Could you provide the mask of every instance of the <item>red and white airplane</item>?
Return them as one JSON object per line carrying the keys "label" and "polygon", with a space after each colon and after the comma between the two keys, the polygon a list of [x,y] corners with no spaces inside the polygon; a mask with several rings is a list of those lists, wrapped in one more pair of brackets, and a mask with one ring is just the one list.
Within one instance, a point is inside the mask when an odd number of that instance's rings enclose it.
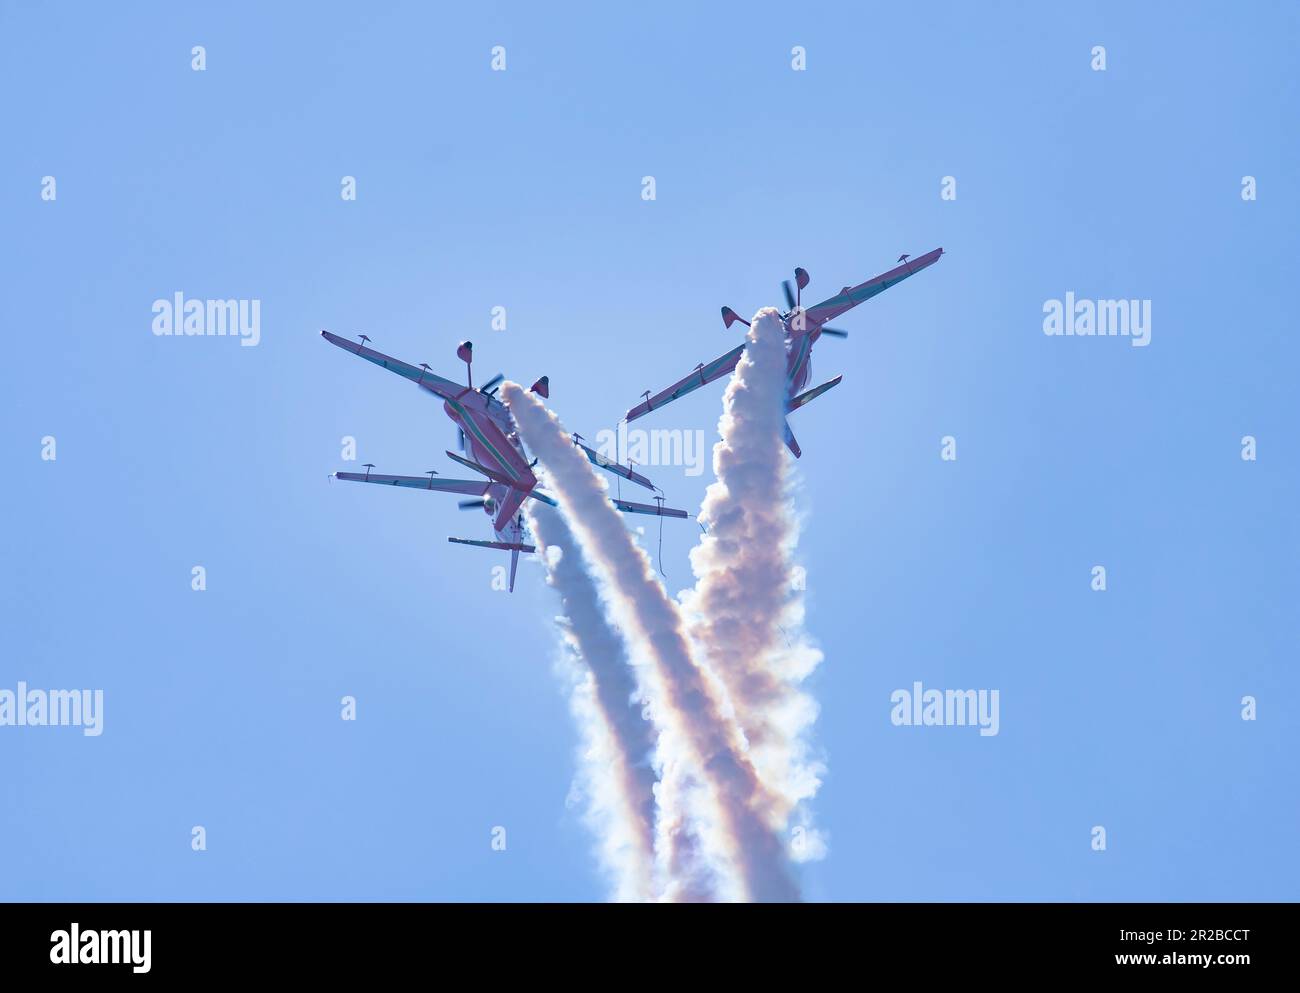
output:
{"label": "red and white airplane", "polygon": [[[789,281],[782,283],[788,310],[779,316],[784,326],[787,357],[786,413],[799,409],[840,383],[842,375],[802,393],[810,377],[812,345],[823,335],[846,338],[847,332],[826,326],[829,322],[869,299],[938,261],[943,254],[943,248],[938,248],[914,260],[904,254],[895,268],[853,287],[846,286],[836,295],[810,308],[803,308],[800,303],[802,289],[809,284],[808,272],[800,267],[795,270],[796,291],[792,291]],[[747,346],[743,343],[711,362],[699,365],[690,375],[652,396],[646,391],[643,402],[626,411],[625,420],[630,422],[732,372]],[[802,453],[787,421],[785,425],[785,442],[797,459]],[[749,327],[749,323],[726,306],[721,311],[726,328],[739,321]]]}
{"label": "red and white airplane", "polygon": [[[327,331],[320,332],[329,343],[393,372],[443,400],[443,409],[458,428],[461,449],[469,456],[445,453],[454,461],[483,477],[475,479],[440,479],[435,469],[418,476],[376,474],[368,463],[365,473],[336,472],[335,479],[460,494],[475,498],[459,501],[461,510],[482,508],[493,519],[494,541],[449,537],[449,542],[512,552],[508,587],[513,592],[519,554],[534,552],[520,508],[525,499],[534,499],[555,507],[557,501],[537,488],[536,460],[529,461],[508,409],[494,394],[503,376],[499,374],[477,390],[472,385],[472,342],[461,342],[456,353],[467,366],[467,386],[434,374],[425,363],[418,367],[368,347],[369,338],[362,334],[358,343]],[[646,488],[657,489],[649,479],[627,467],[606,458],[574,437],[573,441],[594,465]],[[652,505],[620,499],[621,495],[610,500],[621,512],[682,518],[688,513],[664,506],[660,497]],[[544,398],[549,396],[549,378],[543,375],[530,389]]]}

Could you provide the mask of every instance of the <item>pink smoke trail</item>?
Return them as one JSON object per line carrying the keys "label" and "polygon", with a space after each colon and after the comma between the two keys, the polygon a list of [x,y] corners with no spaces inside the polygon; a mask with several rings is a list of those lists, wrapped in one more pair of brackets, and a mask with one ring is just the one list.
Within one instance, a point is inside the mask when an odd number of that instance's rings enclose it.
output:
{"label": "pink smoke trail", "polygon": [[[709,529],[690,557],[697,583],[694,590],[680,595],[691,634],[711,670],[725,686],[739,724],[748,740],[751,758],[766,788],[780,799],[770,811],[772,828],[784,832],[793,809],[816,792],[823,767],[811,757],[806,735],[817,714],[815,703],[798,685],[819,663],[822,654],[802,638],[803,605],[797,569],[792,557],[798,529],[790,495],[789,460],[784,443],[786,353],[783,327],[776,310],[766,307],[753,316],[748,345],[726,389],[713,461],[716,481],[709,486],[699,516]],[[796,851],[809,852],[801,831]]]}
{"label": "pink smoke trail", "polygon": [[530,528],[541,546],[550,584],[560,597],[564,616],[557,618],[572,657],[576,676],[571,704],[583,738],[582,773],[589,796],[588,818],[600,840],[600,858],[615,885],[615,899],[625,902],[651,900],[655,895],[655,774],[652,764],[655,743],[652,725],[641,716],[640,691],[621,638],[609,624],[583,555],[563,518],[549,507],[527,507]]}
{"label": "pink smoke trail", "polygon": [[692,656],[677,606],[658,583],[649,559],[633,541],[588,460],[572,445],[560,424],[533,394],[525,392],[518,384],[506,382],[501,392],[523,440],[545,465],[562,510],[590,562],[605,578],[614,615],[652,660],[657,684],[650,695],[670,741],[680,741],[692,766],[707,785],[719,817],[719,837],[729,861],[737,867],[745,898],[756,900],[793,900],[799,898],[783,848],[769,826],[765,809],[770,803],[733,724],[724,717],[713,687]]}

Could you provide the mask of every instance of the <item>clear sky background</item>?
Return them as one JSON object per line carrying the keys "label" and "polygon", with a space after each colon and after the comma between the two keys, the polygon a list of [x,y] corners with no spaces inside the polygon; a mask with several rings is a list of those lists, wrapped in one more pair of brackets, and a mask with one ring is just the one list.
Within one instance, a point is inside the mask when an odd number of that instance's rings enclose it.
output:
{"label": "clear sky background", "polygon": [[[637,400],[735,344],[717,310],[771,305],[796,264],[810,269],[814,301],[941,244],[942,262],[841,319],[850,339],[818,343],[812,382],[843,372],[843,385],[795,416],[810,630],[827,657],[812,681],[828,775],[814,808],[831,853],[801,874],[811,900],[1288,900],[1298,897],[1297,460],[1297,8],[1290,4],[814,4],[502,5],[0,4],[3,505],[0,684],[105,690],[104,733],[0,727],[0,897],[11,899],[591,900],[607,895],[570,790],[577,736],[554,668],[556,603],[533,562],[512,598],[491,588],[495,554],[447,545],[446,536],[486,537],[486,520],[436,496],[328,482],[346,434],[381,472],[451,471],[452,430],[437,404],[400,380],[327,346],[317,331],[368,332],[378,348],[459,379],[455,343],[474,338],[480,375],[551,376],[551,407],[589,438]],[[151,335],[151,302],[175,294],[262,300],[262,344]],[[891,726],[889,694],[917,679],[931,687],[1000,689],[1001,732]],[[1043,336],[1042,304],[1065,295],[1151,299],[1152,343]],[[642,423],[715,433],[722,383]],[[694,523],[666,526],[663,558],[671,591],[687,585]],[[651,471],[675,505],[696,509],[708,480],[671,467]],[[358,721],[340,720],[341,696],[358,698]],[[489,70],[492,46],[507,47],[507,71]],[[207,828],[208,851],[190,851],[192,826]],[[207,47],[207,71],[190,70],[192,45]],[[1095,564],[1108,568],[1108,591],[1089,589]],[[1258,698],[1258,721],[1240,719],[1242,696]],[[957,438],[957,462],[940,460],[942,436]],[[1108,851],[1091,851],[1092,826],[1107,828]],[[508,330],[489,329],[492,307],[507,307]],[[1107,71],[1090,70],[1092,46],[1106,46]],[[208,590],[190,590],[192,566],[207,568]],[[1240,459],[1245,434],[1258,438],[1258,461]],[[39,458],[44,435],[57,437],[57,462]],[[807,71],[791,71],[792,46],[806,46]],[[495,825],[507,827],[508,851],[490,849]],[[1257,177],[1258,201],[1242,201],[1244,175]],[[45,175],[57,177],[57,201],[40,200]],[[942,177],[956,177],[957,200],[940,200]]]}

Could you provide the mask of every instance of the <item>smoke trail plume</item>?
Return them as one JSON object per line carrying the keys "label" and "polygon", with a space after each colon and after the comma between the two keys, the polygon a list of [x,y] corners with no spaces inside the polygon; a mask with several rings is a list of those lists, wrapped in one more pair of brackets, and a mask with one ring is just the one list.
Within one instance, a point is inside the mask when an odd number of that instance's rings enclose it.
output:
{"label": "smoke trail plume", "polygon": [[788,459],[784,443],[786,355],[783,326],[776,311],[768,307],[755,314],[748,336],[749,343],[726,390],[713,461],[716,481],[709,486],[699,516],[709,529],[690,556],[697,587],[681,596],[691,635],[709,667],[725,686],[761,781],[780,800],[771,810],[773,828],[783,832],[794,808],[816,792],[823,769],[810,755],[805,735],[817,715],[816,705],[798,686],[820,661],[821,653],[803,640],[801,583],[792,557],[798,529],[789,492]]}
{"label": "smoke trail plume", "polygon": [[655,744],[651,723],[641,716],[640,691],[621,638],[608,624],[597,590],[581,552],[563,518],[549,507],[527,507],[530,530],[537,537],[547,566],[548,582],[560,596],[563,614],[558,620],[575,665],[572,707],[584,741],[580,774],[589,797],[588,817],[601,841],[600,859],[613,880],[616,900],[645,901],[655,897],[655,775],[651,762]]}
{"label": "smoke trail plume", "polygon": [[723,713],[717,691],[694,660],[676,603],[665,594],[646,555],[633,541],[607,497],[606,487],[540,400],[511,381],[502,386],[502,395],[525,442],[545,465],[564,514],[590,562],[602,574],[611,593],[610,604],[616,619],[628,630],[654,663],[647,682],[656,719],[661,725],[661,743],[681,744],[685,763],[698,772],[717,815],[717,837],[709,838],[712,816],[696,822],[705,834],[705,843],[719,843],[728,862],[736,866],[746,899],[792,900],[798,897],[784,852],[769,824],[771,802],[746,754],[736,727]]}
{"label": "smoke trail plume", "polygon": [[660,752],[663,757],[661,778],[656,790],[660,809],[656,846],[662,883],[661,898],[669,902],[714,902],[720,898],[743,899],[743,889],[734,885],[728,893],[728,881],[721,877],[710,856],[709,845],[699,826],[708,822],[711,813],[705,788],[687,764],[689,749],[665,740]]}

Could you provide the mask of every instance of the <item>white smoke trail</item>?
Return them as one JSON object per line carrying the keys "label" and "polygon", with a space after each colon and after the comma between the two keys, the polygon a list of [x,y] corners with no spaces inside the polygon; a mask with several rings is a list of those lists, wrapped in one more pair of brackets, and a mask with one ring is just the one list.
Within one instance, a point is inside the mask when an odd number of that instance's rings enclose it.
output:
{"label": "white smoke trail", "polygon": [[557,618],[576,667],[571,705],[584,741],[580,773],[589,801],[588,818],[600,843],[600,859],[614,882],[614,898],[623,902],[651,900],[655,895],[655,773],[651,762],[655,746],[652,724],[641,717],[640,691],[621,638],[609,625],[595,585],[577,544],[561,515],[545,506],[526,508],[531,531],[540,543],[550,583],[560,597],[564,616]]}
{"label": "white smoke trail", "polygon": [[[709,486],[699,516],[709,529],[690,557],[697,584],[681,596],[691,634],[711,670],[724,685],[749,745],[751,758],[765,787],[780,800],[771,810],[771,827],[783,833],[796,806],[814,796],[825,768],[811,756],[806,735],[818,712],[814,700],[798,686],[821,660],[821,653],[802,636],[803,604],[793,552],[798,530],[790,495],[789,462],[784,443],[786,354],[783,328],[776,310],[766,307],[754,315],[748,345],[725,392],[713,462],[716,481]],[[816,854],[820,841],[807,845],[808,825],[800,823],[796,856]]]}
{"label": "white smoke trail", "polygon": [[726,859],[737,868],[745,898],[759,900],[792,900],[798,897],[782,846],[768,825],[771,802],[745,752],[736,727],[724,716],[714,688],[692,656],[676,603],[667,596],[654,574],[649,558],[633,541],[589,462],[570,442],[559,423],[534,396],[510,381],[502,385],[502,395],[525,442],[545,465],[564,514],[590,562],[605,578],[614,615],[655,663],[646,681],[660,730],[661,757],[665,744],[682,747],[681,760],[699,775],[717,816],[715,834],[711,815],[695,821],[707,845],[720,843]]}
{"label": "white smoke trail", "polygon": [[662,883],[662,899],[669,902],[713,902],[721,899],[744,900],[744,888],[728,878],[729,870],[726,866],[719,867],[713,853],[723,847],[700,828],[718,817],[712,811],[706,788],[688,765],[689,748],[666,741],[660,752],[665,758],[657,791],[660,813],[657,837],[657,852]]}

